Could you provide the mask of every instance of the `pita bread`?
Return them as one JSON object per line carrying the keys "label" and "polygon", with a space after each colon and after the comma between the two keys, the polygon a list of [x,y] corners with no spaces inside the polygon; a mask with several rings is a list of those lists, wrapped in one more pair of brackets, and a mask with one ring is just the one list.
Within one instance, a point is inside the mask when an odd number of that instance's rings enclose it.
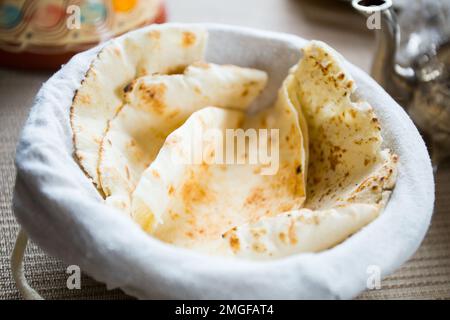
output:
{"label": "pita bread", "polygon": [[310,140],[310,156],[307,187],[308,193],[308,199],[306,206],[313,209],[329,207],[340,200],[358,184],[385,162],[383,155],[381,129],[379,122],[371,106],[366,101],[355,101],[354,92],[356,88],[353,80],[343,67],[340,55],[322,42],[314,41],[303,50],[304,57],[300,62],[295,72],[296,84],[291,92],[291,96],[296,95],[307,121]]}
{"label": "pita bread", "polygon": [[75,150],[74,154],[80,165],[97,186],[99,184],[97,169],[100,145],[107,125],[108,120],[112,119],[122,105],[123,88],[138,76],[156,73],[170,73],[177,72],[195,61],[203,59],[207,34],[202,28],[192,26],[188,28],[168,25],[156,25],[141,32],[136,32],[109,42],[99,53],[92,63],[80,87],[76,92],[71,109],[71,122]]}
{"label": "pita bread", "polygon": [[179,126],[195,111],[210,105],[225,108],[246,109],[264,87],[267,81],[267,74],[262,71],[228,65],[221,66],[202,62],[193,64],[187,67],[183,74],[146,76],[138,78],[126,87],[125,104],[114,119],[110,123],[102,143],[98,168],[100,184],[108,203],[120,208],[125,212],[129,211],[130,196],[143,172],[155,158],[168,135]]}
{"label": "pita bread", "polygon": [[[284,92],[280,92],[281,97],[275,107],[265,112],[253,116],[240,112],[210,107],[196,112],[177,130],[168,137],[156,159],[144,173],[132,197],[132,216],[142,227],[146,231],[166,242],[212,254],[217,254],[223,243],[222,234],[233,226],[256,221],[263,217],[276,215],[282,212],[302,207],[305,197],[305,158],[303,138],[295,108],[284,100]],[[248,142],[248,149],[230,147],[226,129],[241,129],[242,134],[252,132],[264,132],[258,129],[265,129],[270,140],[259,137],[258,145]],[[261,152],[261,142],[267,142],[271,149],[267,154],[274,155],[274,150],[279,152],[278,167],[274,168],[268,161],[265,166],[260,162],[250,160],[253,151]],[[188,161],[191,154],[189,147],[202,145],[202,161],[194,164]],[[201,143],[193,138],[196,130],[212,133],[211,129],[219,130],[219,135],[200,135],[206,140]],[[234,162],[224,163],[224,155],[217,158],[218,150],[222,150],[222,145],[226,156],[230,154],[236,157]],[[277,135],[272,133],[271,129],[279,130]],[[217,136],[221,142],[217,143]]]}
{"label": "pita bread", "polygon": [[340,243],[376,218],[385,206],[395,184],[397,158],[385,152],[386,162],[360,184],[346,197],[329,208],[311,209],[304,208],[284,213],[274,217],[264,218],[253,224],[244,224],[229,230],[224,235],[227,245],[217,244],[222,251],[228,254],[247,259],[262,260],[273,259],[306,252],[318,252],[332,247]]}
{"label": "pita bread", "polygon": [[361,204],[356,204],[321,210],[302,209],[290,212],[286,212],[274,217],[265,218],[253,224],[246,224],[228,232],[225,236],[229,243],[229,247],[235,255],[246,259],[265,260],[279,258],[304,252],[317,252],[330,248],[343,240],[343,234],[353,234],[376,217],[379,209],[373,205]]}
{"label": "pita bread", "polygon": [[395,184],[397,157],[382,149],[381,128],[372,108],[365,101],[354,101],[355,85],[349,74],[345,72],[339,54],[321,42],[313,41],[303,49],[303,56],[285,85],[294,104],[301,108],[307,121],[309,140],[308,167],[306,208],[285,213],[275,217],[264,218],[256,223],[238,226],[226,232],[224,236],[233,254],[241,257],[255,259],[268,259],[303,252],[317,252],[331,247],[341,242],[377,217],[384,207]]}
{"label": "pita bread", "polygon": [[[204,30],[194,27],[155,26],[149,30],[117,39],[100,51],[75,96],[71,111],[71,122],[74,134],[75,155],[81,166],[106,197],[106,201],[128,213],[146,232],[163,241],[202,252],[259,260],[278,258],[297,253],[321,251],[337,245],[375,219],[386,205],[395,184],[398,157],[383,147],[380,124],[369,103],[356,99],[354,81],[346,70],[339,54],[323,43],[313,40],[303,50],[303,56],[284,81],[274,107],[257,114],[247,114],[247,108],[267,83],[267,76],[263,71],[202,63],[207,35]],[[258,143],[237,151],[222,139],[227,136],[228,128],[240,133],[242,145],[252,140],[251,130],[266,130],[265,144],[261,144],[261,136],[255,139]],[[270,151],[270,164],[250,162],[254,151],[259,156],[264,146],[278,148]],[[221,152],[234,158],[234,162],[219,162]],[[216,133],[204,136],[200,144],[196,140],[198,131]],[[192,158],[192,150],[200,148],[201,160]],[[272,167],[275,153],[277,166],[274,172]]]}

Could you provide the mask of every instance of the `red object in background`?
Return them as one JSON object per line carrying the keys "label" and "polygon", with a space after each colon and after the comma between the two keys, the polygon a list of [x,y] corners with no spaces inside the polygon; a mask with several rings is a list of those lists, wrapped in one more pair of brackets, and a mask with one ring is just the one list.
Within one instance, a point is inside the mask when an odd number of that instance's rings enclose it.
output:
{"label": "red object in background", "polygon": [[62,7],[55,5],[50,4],[50,5],[41,8],[36,11],[33,17],[34,25],[42,30],[54,28],[58,23],[64,19],[66,14]]}
{"label": "red object in background", "polygon": [[[21,69],[46,70],[55,70],[61,67],[61,65],[69,61],[71,57],[80,51],[71,51],[62,53],[50,54],[45,54],[26,52],[11,52],[0,49],[0,67],[16,68]],[[146,21],[141,25],[135,27],[137,28],[154,23],[160,24],[166,22],[167,18],[167,12],[164,4],[161,5],[155,18],[151,21]],[[44,22],[40,18],[38,22],[42,24],[39,26],[44,28],[56,22],[58,14],[56,8],[50,8],[52,15]],[[97,44],[92,44],[91,47],[95,46]]]}

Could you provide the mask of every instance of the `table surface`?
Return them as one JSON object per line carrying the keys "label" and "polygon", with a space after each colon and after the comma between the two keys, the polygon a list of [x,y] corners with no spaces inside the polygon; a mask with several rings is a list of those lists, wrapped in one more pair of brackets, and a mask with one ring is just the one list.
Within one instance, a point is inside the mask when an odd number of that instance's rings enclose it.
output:
{"label": "table surface", "polygon": [[[368,71],[374,46],[373,36],[365,27],[365,21],[343,3],[332,0],[313,1],[299,0],[168,0],[169,21],[182,22],[214,22],[248,26],[268,30],[293,33],[309,39],[321,39],[340,51],[348,60]],[[15,220],[11,207],[12,192],[15,180],[14,153],[17,138],[38,89],[51,74],[47,72],[30,72],[0,69],[0,299],[17,299],[21,298],[12,279],[9,260],[19,227]],[[420,248],[413,257],[396,272],[381,281],[381,290],[364,291],[357,299],[428,299],[450,299],[450,165],[443,165],[437,176],[436,207],[431,226]],[[105,286],[86,275],[82,277],[82,290],[68,290],[66,286],[66,265],[59,259],[49,256],[33,243],[27,247],[25,261],[25,274],[30,283],[46,299],[129,299],[121,290],[107,290]]]}

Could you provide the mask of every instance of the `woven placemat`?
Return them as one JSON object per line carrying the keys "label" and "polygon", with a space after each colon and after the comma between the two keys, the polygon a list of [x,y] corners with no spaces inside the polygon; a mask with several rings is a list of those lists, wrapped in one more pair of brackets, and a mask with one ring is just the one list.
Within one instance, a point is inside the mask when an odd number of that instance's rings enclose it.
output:
{"label": "woven placemat", "polygon": [[[41,74],[13,71],[0,70],[0,299],[21,299],[11,275],[10,264],[10,257],[19,228],[11,209],[12,192],[15,178],[14,157],[15,147],[20,130],[25,120],[35,94],[42,83],[50,76],[46,72]],[[437,179],[437,204],[431,227],[422,245],[413,258],[394,274],[384,279],[381,283],[381,289],[368,291],[360,295],[358,299],[450,299],[450,165],[440,169]],[[66,271],[67,266],[58,259],[49,256],[31,242],[27,249],[24,263],[26,276],[32,286],[46,299],[131,299],[120,290],[107,290],[104,285],[83,274],[81,281],[81,289],[68,290],[66,284],[68,275]]]}

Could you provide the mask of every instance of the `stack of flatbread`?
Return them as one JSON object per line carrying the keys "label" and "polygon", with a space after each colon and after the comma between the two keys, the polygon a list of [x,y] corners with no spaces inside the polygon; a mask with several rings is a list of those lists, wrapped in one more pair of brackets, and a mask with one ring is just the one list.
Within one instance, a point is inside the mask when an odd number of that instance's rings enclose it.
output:
{"label": "stack of flatbread", "polygon": [[381,126],[369,104],[354,97],[355,83],[344,67],[340,55],[322,42],[312,41],[304,48],[301,59],[283,82],[273,107],[254,113],[249,108],[265,87],[268,77],[264,71],[230,65],[219,65],[206,62],[204,56],[208,32],[198,27],[155,27],[151,30],[120,38],[104,47],[93,62],[73,101],[71,116],[76,158],[87,176],[91,178],[107,204],[115,207],[134,220],[149,234],[165,242],[210,254],[256,259],[271,259],[304,252],[316,252],[335,246],[376,218],[382,211],[395,184],[397,157],[388,150],[382,148]]}

